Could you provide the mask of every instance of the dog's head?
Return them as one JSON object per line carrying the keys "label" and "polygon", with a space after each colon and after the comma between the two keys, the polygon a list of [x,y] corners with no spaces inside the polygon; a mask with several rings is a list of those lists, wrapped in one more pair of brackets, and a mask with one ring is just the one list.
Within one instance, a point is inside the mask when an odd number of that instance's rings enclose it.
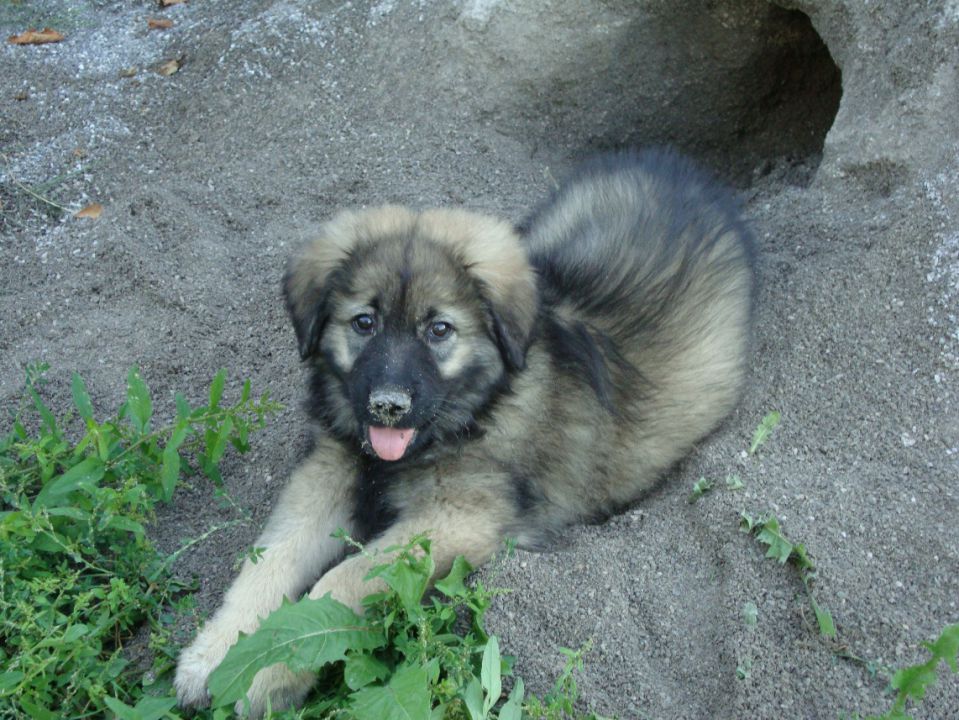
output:
{"label": "dog's head", "polygon": [[522,369],[538,307],[535,277],[519,239],[509,225],[488,217],[457,210],[436,210],[415,214],[400,207],[388,206],[368,211],[340,213],[292,260],[284,284],[287,305],[295,328],[301,356],[314,364],[313,413],[337,436],[354,438],[364,450],[388,462],[410,457],[432,443],[463,433],[512,372]]}

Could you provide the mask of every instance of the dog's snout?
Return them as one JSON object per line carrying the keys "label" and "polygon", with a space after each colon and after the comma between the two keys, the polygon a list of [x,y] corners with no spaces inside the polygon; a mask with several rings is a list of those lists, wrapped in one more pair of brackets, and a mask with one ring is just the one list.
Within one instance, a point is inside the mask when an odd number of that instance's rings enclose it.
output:
{"label": "dog's snout", "polygon": [[376,419],[386,424],[392,424],[399,420],[410,411],[412,400],[411,395],[406,391],[399,388],[385,388],[372,391],[369,400],[369,407],[370,411]]}

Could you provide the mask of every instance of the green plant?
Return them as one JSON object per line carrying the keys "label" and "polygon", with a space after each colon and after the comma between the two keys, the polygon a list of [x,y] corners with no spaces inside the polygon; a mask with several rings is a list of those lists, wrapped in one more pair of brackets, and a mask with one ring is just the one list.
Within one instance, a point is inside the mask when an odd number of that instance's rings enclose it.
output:
{"label": "green plant", "polygon": [[773,411],[764,416],[760,424],[754,432],[751,444],[748,451],[750,455],[754,455],[762,444],[764,444],[781,421],[781,414],[777,411]]}
{"label": "green plant", "polygon": [[[513,659],[501,655],[497,638],[486,633],[483,618],[498,590],[488,590],[477,580],[472,588],[463,581],[473,568],[460,556],[447,576],[434,584],[437,592],[427,595],[429,580],[435,570],[429,539],[420,535],[405,546],[385,549],[385,562],[374,566],[367,579],[380,578],[387,588],[364,599],[363,617],[328,596],[285,603],[267,618],[253,635],[242,636],[210,678],[214,707],[225,707],[242,700],[257,670],[281,661],[295,671],[310,670],[321,673],[314,699],[296,716],[351,718],[355,720],[448,720],[597,718],[594,714],[580,714],[574,706],[579,695],[573,673],[581,667],[587,647],[577,651],[561,650],[569,659],[552,693],[542,699],[526,695],[522,680],[513,677]],[[504,679],[512,679],[512,690],[503,698]]]}
{"label": "green plant", "polygon": [[892,708],[886,713],[880,716],[869,716],[865,720],[911,720],[911,716],[906,714],[906,703],[910,700],[918,702],[924,699],[927,688],[937,681],[939,664],[944,661],[953,673],[959,672],[959,624],[953,624],[945,627],[936,641],[929,643],[924,642],[923,646],[931,652],[932,656],[926,662],[901,669],[894,674],[890,682],[890,687],[897,692]]}
{"label": "green plant", "polygon": [[692,491],[687,500],[690,504],[695,503],[707,493],[713,489],[714,485],[712,481],[708,480],[704,477],[700,477],[700,479],[694,483]]}
{"label": "green plant", "polygon": [[739,490],[744,488],[745,486],[740,476],[736,474],[731,474],[726,476],[725,482],[727,490]]}
{"label": "green plant", "polygon": [[97,717],[131,702],[141,709],[140,715],[153,717],[165,700],[145,698],[139,680],[144,668],[135,668],[122,650],[136,629],[147,624],[154,656],[152,677],[171,669],[175,652],[170,636],[171,610],[183,609],[189,602],[167,571],[178,553],[166,558],[156,551],[144,528],[153,518],[157,504],[170,500],[182,472],[194,470],[188,461],[219,483],[219,464],[228,444],[245,453],[250,432],[264,425],[265,417],[279,408],[265,396],[252,400],[249,381],[244,386],[238,403],[220,406],[226,379],[222,371],[213,379],[207,404],[193,409],[181,395],[176,396],[176,417],[171,423],[155,429],[151,394],[135,368],[127,376],[126,400],[113,418],[98,420],[82,378],[74,373],[70,389],[76,412],[59,419],[40,397],[47,365],[29,366],[23,396],[9,431],[0,442],[0,717],[61,718]]}
{"label": "green plant", "polygon": [[802,544],[794,544],[782,534],[778,519],[773,516],[754,517],[743,511],[740,520],[741,529],[755,536],[759,542],[768,546],[766,557],[774,558],[781,564],[790,563],[797,569],[805,589],[819,626],[820,633],[827,638],[835,638],[836,630],[831,613],[817,601],[812,590],[812,583],[816,577],[815,567]]}

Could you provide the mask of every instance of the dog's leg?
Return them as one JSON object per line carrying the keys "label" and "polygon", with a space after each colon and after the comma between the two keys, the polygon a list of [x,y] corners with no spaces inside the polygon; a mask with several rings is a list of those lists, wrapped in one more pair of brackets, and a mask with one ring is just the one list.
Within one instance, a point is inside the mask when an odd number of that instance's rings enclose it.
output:
{"label": "dog's leg", "polygon": [[[415,534],[427,532],[432,541],[432,554],[435,564],[434,579],[445,576],[449,571],[456,556],[463,555],[475,567],[485,563],[502,545],[503,540],[498,519],[484,516],[478,512],[459,514],[444,514],[437,508],[397,522],[367,547],[372,550],[406,544]],[[385,588],[379,578],[365,583],[364,578],[372,566],[381,562],[358,553],[329,570],[308,594],[315,599],[332,592],[333,598],[362,613],[361,599]],[[280,664],[259,672],[248,695],[254,716],[263,715],[268,697],[274,709],[300,703],[311,688],[314,678],[311,673],[293,673]],[[242,707],[238,702],[237,711]]]}
{"label": "dog's leg", "polygon": [[[503,526],[499,517],[485,517],[481,511],[460,514],[437,512],[438,508],[432,508],[434,512],[418,513],[414,516],[399,520],[367,547],[371,550],[381,550],[390,546],[405,545],[415,535],[425,533],[431,540],[431,550],[435,568],[433,580],[443,577],[449,572],[456,557],[461,554],[474,568],[484,564],[499,550],[503,548]],[[388,561],[388,557],[372,558],[358,554],[348,558],[324,574],[310,592],[310,597],[319,598],[331,592],[333,598],[351,607],[358,612],[362,611],[362,600],[365,596],[385,589],[381,580],[363,581],[373,565]]]}
{"label": "dog's leg", "polygon": [[[502,546],[505,528],[513,524],[512,507],[502,491],[509,479],[495,474],[482,473],[449,478],[440,487],[430,484],[422,485],[407,495],[398,520],[366,546],[374,551],[405,544],[415,535],[425,533],[430,537],[435,569],[433,579],[445,576],[457,555],[462,555],[475,567],[487,562]],[[361,601],[365,596],[383,589],[382,581],[363,582],[372,565],[388,560],[388,556],[372,560],[361,553],[346,559],[325,573],[308,594],[315,599],[332,592],[333,598],[362,613]],[[273,709],[299,703],[309,691],[314,680],[312,673],[293,674],[280,664],[259,672],[248,695],[254,716],[264,713],[268,698]]]}
{"label": "dog's leg", "polygon": [[[180,705],[185,707],[205,705],[208,701],[207,682],[209,675],[220,663],[241,632],[249,633],[256,629],[261,619],[277,608],[285,596],[295,600],[343,550],[342,542],[329,536],[340,526],[350,532],[353,476],[350,462],[335,443],[321,441],[319,446],[294,472],[256,545],[265,549],[258,561],[246,560],[239,575],[225,595],[222,606],[204,626],[193,643],[180,654],[174,683]],[[282,665],[262,670],[254,684],[289,687],[287,680],[292,674]],[[311,683],[307,681],[296,684],[299,695],[277,695],[273,700],[273,708],[302,701]],[[265,706],[253,702],[253,711],[261,714]],[[259,696],[251,690],[255,702]]]}

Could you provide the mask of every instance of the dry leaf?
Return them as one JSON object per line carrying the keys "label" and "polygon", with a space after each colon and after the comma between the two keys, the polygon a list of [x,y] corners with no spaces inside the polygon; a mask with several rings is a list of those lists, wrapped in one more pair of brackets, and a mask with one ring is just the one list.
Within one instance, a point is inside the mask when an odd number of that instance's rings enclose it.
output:
{"label": "dry leaf", "polygon": [[24,101],[29,99],[29,93],[25,90],[21,90],[14,95],[14,99],[17,101]]}
{"label": "dry leaf", "polygon": [[74,158],[78,159],[82,159],[86,158],[88,154],[85,149],[81,147],[78,147],[73,150],[72,154]]}
{"label": "dry leaf", "polygon": [[97,219],[101,214],[103,210],[103,206],[98,203],[92,203],[75,214],[75,218],[80,218]]}
{"label": "dry leaf", "polygon": [[159,7],[168,7],[174,5],[181,4],[187,0],[158,0]]}
{"label": "dry leaf", "polygon": [[45,28],[39,31],[32,28],[18,35],[13,35],[8,37],[8,42],[21,45],[32,44],[42,44],[59,42],[63,40],[65,36],[61,33],[50,28]]}
{"label": "dry leaf", "polygon": [[159,30],[171,28],[174,24],[172,20],[161,18],[148,18],[147,22],[149,30]]}
{"label": "dry leaf", "polygon": [[172,59],[162,64],[157,68],[157,72],[162,75],[167,76],[173,75],[180,69],[181,65],[180,59]]}
{"label": "dry leaf", "polygon": [[122,78],[129,78],[134,77],[137,73],[137,68],[135,67],[122,68],[118,75]]}

